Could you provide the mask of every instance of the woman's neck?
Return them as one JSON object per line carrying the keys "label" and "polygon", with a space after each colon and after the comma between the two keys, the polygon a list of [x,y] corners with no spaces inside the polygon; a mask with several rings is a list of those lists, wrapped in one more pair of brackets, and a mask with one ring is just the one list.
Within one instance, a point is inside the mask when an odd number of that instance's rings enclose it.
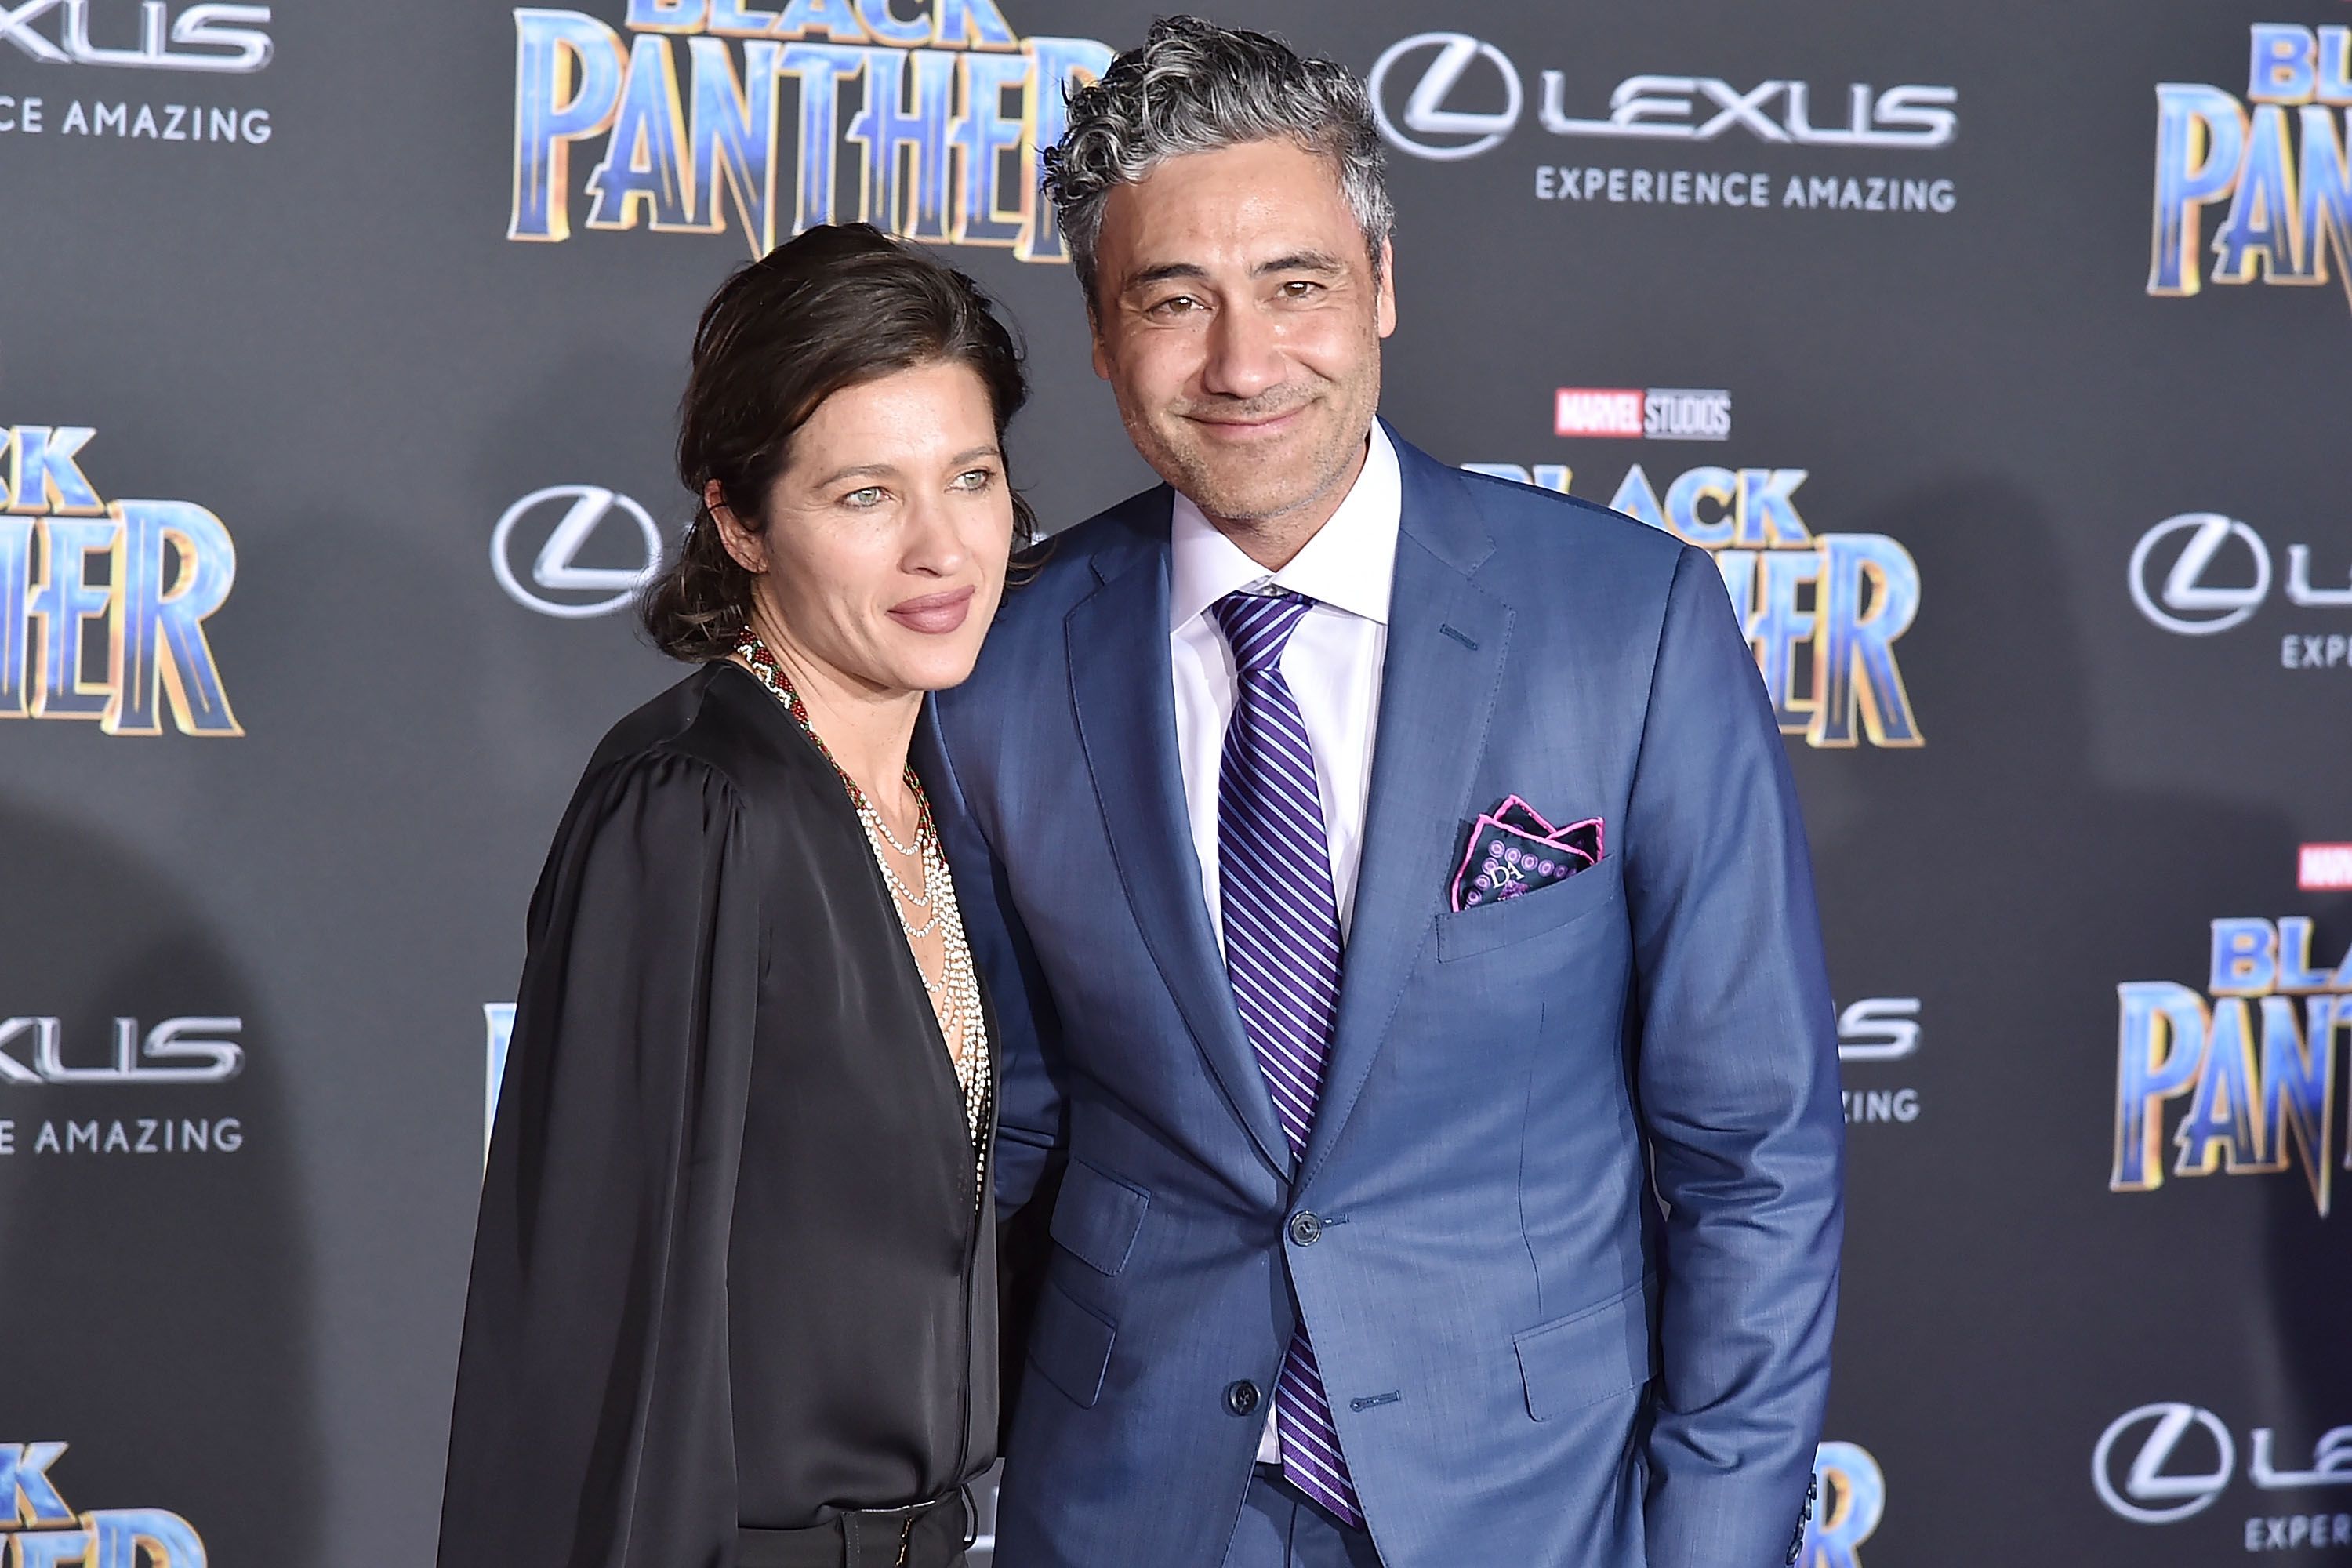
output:
{"label": "woman's neck", "polygon": [[912,735],[923,696],[919,690],[882,689],[850,677],[803,649],[782,628],[770,622],[755,628],[806,708],[809,722],[839,768],[849,775],[894,832],[911,833],[918,816],[915,803],[904,782]]}

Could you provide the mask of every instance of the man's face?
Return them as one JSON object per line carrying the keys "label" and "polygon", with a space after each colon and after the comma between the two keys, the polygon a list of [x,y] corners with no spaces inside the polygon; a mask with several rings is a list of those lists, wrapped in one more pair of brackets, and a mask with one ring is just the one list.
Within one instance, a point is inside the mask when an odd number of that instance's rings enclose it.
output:
{"label": "man's face", "polygon": [[1319,527],[1356,473],[1380,395],[1379,342],[1395,328],[1393,285],[1385,248],[1379,280],[1329,161],[1278,140],[1175,157],[1107,198],[1097,242],[1093,363],[1113,387],[1129,437],[1151,468],[1213,520],[1276,530],[1295,514]]}

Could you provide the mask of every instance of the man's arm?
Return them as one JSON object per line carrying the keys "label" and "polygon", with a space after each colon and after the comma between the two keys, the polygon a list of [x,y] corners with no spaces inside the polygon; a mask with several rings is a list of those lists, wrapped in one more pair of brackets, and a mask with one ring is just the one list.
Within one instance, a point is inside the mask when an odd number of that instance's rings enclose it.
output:
{"label": "man's arm", "polygon": [[970,807],[942,726],[932,726],[934,767],[923,770],[943,784],[933,803],[935,820],[952,870],[960,911],[991,1016],[991,1047],[1000,1072],[995,1184],[999,1218],[1009,1222],[1038,1194],[1066,1142],[1066,1116],[1061,1081],[1059,1018],[1030,940],[1013,902],[1005,869]]}
{"label": "man's arm", "polygon": [[1671,586],[1623,836],[1640,1035],[1636,1088],[1665,1217],[1656,1419],[1648,1437],[1647,1559],[1652,1568],[1773,1568],[1790,1559],[1805,1503],[1828,1386],[1842,1226],[1843,1119],[1834,1037],[1806,842],[1786,756],[1751,654],[1710,557],[1685,547]]}
{"label": "man's arm", "polygon": [[933,815],[953,872],[960,911],[992,1020],[991,1046],[1000,1074],[994,1175],[999,1247],[999,1308],[1002,1358],[1000,1434],[1008,1442],[1023,1382],[1026,1346],[1051,1249],[1049,1225],[1066,1161],[1066,1111],[1061,1080],[1059,1018],[1027,933],[1013,902],[1006,873],[964,795],[941,726],[932,723],[926,776],[937,780]]}

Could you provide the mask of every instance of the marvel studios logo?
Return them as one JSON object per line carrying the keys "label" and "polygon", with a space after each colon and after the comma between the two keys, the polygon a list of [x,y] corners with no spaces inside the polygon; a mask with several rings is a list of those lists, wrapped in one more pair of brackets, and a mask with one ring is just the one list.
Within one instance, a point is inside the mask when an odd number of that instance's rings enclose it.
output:
{"label": "marvel studios logo", "polygon": [[2311,843],[2301,845],[2298,868],[2298,889],[2305,891],[2352,890],[2352,843]]}
{"label": "marvel studios logo", "polygon": [[1675,388],[1619,389],[1562,387],[1555,393],[1555,432],[1562,437],[1609,437],[1717,441],[1729,438],[1731,426],[1731,396],[1727,390]]}

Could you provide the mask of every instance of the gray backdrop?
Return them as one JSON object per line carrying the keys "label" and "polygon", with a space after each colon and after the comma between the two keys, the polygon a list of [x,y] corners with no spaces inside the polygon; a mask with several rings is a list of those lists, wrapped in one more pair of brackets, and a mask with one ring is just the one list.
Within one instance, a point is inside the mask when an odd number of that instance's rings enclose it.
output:
{"label": "gray backdrop", "polygon": [[[2347,23],[2342,0],[1608,5],[1266,3],[1211,8],[1379,74],[1401,219],[1386,413],[1445,459],[1503,466],[1716,544],[1779,691],[1813,837],[1846,1050],[1853,1181],[1844,1308],[1811,1563],[2208,1563],[2255,1550],[2352,1562],[2352,1368],[2343,1344],[2351,855],[2352,552]],[[1027,336],[1037,395],[1014,433],[1016,477],[1057,527],[1148,482],[1087,362],[1079,301],[1024,189],[1062,79],[1139,37],[1151,9],[1120,0],[797,0],[792,7],[584,0],[578,8],[6,0],[0,20],[0,1528],[77,1532],[57,1557],[126,1568],[134,1527],[193,1562],[414,1565],[430,1560],[496,1026],[520,962],[523,906],[562,802],[602,730],[681,672],[644,647],[614,602],[689,510],[667,467],[672,416],[697,308],[764,228],[862,215],[937,238],[1002,300]]]}

